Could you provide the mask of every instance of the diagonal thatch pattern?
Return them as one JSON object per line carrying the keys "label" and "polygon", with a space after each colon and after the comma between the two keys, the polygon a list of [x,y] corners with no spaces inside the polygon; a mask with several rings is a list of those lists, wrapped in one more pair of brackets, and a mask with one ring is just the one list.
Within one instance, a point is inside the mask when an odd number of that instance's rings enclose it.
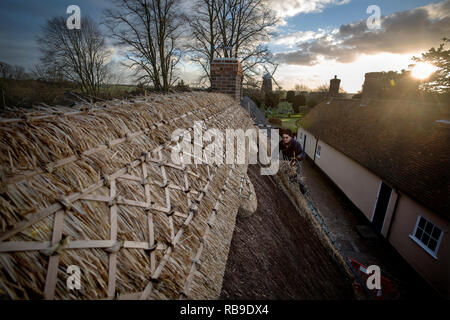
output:
{"label": "diagonal thatch pattern", "polygon": [[[215,298],[219,296],[227,255],[239,202],[239,183],[246,170],[246,166],[214,166],[198,165],[176,166],[170,162],[170,136],[176,128],[193,128],[194,121],[205,121],[206,126],[220,129],[249,127],[251,122],[247,114],[230,98],[222,94],[190,93],[178,95],[142,97],[132,101],[112,101],[106,105],[83,106],[76,108],[44,108],[40,110],[10,110],[0,120],[0,271],[0,298],[21,299],[45,298],[52,299],[154,298],[159,299],[194,298]],[[67,267],[77,265],[81,271],[81,290],[70,290],[67,286]]]}

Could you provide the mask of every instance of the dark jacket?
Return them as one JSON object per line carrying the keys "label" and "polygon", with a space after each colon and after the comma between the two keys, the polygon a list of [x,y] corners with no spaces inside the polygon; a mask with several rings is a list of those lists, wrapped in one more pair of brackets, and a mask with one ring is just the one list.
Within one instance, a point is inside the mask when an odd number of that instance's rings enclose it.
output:
{"label": "dark jacket", "polygon": [[280,150],[282,153],[284,159],[287,160],[297,158],[298,156],[303,154],[303,150],[299,142],[293,138],[289,144],[287,145],[284,144],[283,141],[280,141]]}

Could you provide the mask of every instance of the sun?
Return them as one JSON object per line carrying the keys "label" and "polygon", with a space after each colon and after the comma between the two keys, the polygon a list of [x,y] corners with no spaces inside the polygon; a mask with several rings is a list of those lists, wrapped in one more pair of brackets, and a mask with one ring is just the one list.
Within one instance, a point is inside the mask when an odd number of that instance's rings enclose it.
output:
{"label": "sun", "polygon": [[412,70],[412,75],[414,78],[421,79],[425,79],[429,77],[432,73],[436,71],[437,68],[434,66],[428,63],[426,63],[420,62],[415,65]]}

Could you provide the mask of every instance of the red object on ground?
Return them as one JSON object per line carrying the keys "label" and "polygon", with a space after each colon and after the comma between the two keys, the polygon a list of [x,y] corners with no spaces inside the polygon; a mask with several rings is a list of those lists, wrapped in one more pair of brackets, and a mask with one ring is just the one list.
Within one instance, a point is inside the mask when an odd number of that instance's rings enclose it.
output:
{"label": "red object on ground", "polygon": [[[374,294],[376,300],[384,300],[391,291],[392,293],[392,284],[390,280],[382,276],[381,277],[381,289],[376,289],[368,290]],[[347,257],[350,261],[355,270],[360,273],[361,278],[365,281],[367,281],[368,277],[372,275],[367,272],[367,267],[349,257]],[[364,292],[365,291],[360,288],[359,289]]]}

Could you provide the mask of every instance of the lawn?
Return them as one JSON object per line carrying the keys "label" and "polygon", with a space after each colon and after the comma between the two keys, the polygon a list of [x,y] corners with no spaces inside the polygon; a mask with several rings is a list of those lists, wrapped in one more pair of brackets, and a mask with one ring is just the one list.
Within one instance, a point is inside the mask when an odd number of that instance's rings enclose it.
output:
{"label": "lawn", "polygon": [[280,118],[282,121],[282,128],[285,129],[289,129],[293,131],[295,134],[297,131],[298,127],[296,123],[301,117],[300,113],[296,115],[292,115],[289,119],[289,117],[284,117]]}
{"label": "lawn", "polygon": [[[294,113],[291,103],[287,102],[280,102],[276,108],[265,109],[263,105],[262,109],[267,119],[271,122],[273,126],[282,129],[289,129],[296,133],[298,129],[298,121],[306,115],[307,111],[303,111],[299,113]],[[281,124],[279,123],[281,119]]]}
{"label": "lawn", "polygon": [[266,118],[270,119],[271,118],[277,118],[281,120],[282,124],[281,128],[284,129],[289,129],[296,133],[298,129],[297,121],[306,115],[304,113],[287,115],[287,114],[266,113]]}

